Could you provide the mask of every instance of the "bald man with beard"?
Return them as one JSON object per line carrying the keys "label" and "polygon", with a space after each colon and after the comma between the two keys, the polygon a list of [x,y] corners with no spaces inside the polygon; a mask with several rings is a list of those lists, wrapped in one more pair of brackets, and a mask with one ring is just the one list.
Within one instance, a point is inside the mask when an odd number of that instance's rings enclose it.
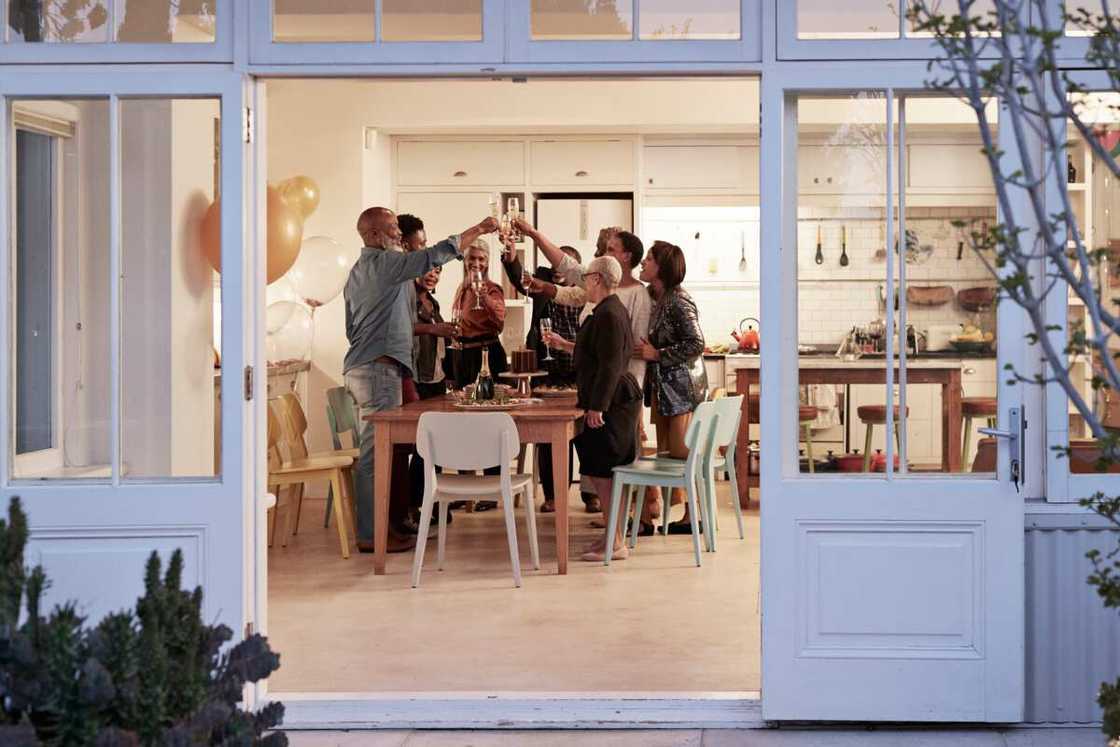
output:
{"label": "bald man with beard", "polygon": [[[413,280],[454,259],[462,259],[460,247],[469,245],[483,235],[497,230],[498,223],[491,217],[426,249],[405,253],[401,245],[401,234],[395,212],[383,207],[372,207],[362,212],[357,223],[357,230],[364,243],[361,255],[351,270],[344,291],[346,332],[349,348],[344,360],[344,381],[357,402],[361,419],[358,462],[355,469],[358,549],[362,552],[373,552],[373,424],[364,419],[375,412],[401,406],[402,379],[413,375],[413,329],[410,287]],[[393,531],[394,522],[402,523],[407,515],[406,501],[403,506],[390,506],[389,552],[400,552],[410,550],[416,541],[413,537]]]}

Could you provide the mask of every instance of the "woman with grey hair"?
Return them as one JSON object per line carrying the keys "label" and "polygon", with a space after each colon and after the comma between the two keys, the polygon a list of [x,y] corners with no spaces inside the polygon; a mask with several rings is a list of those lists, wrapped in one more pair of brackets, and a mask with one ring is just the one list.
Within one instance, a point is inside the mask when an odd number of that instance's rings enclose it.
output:
{"label": "woman with grey hair", "polygon": [[[489,279],[488,274],[490,255],[490,248],[486,240],[480,239],[471,243],[463,252],[464,278],[454,297],[453,307],[459,320],[460,333],[459,344],[451,356],[451,369],[448,373],[455,389],[474,383],[481,367],[482,353],[483,348],[489,350],[489,370],[495,378],[508,369],[506,354],[500,340],[506,313],[504,295],[501,286]],[[470,280],[472,272],[479,272],[483,279],[483,291],[476,302],[476,295]]]}
{"label": "woman with grey hair", "polygon": [[[547,333],[546,342],[552,346],[573,351],[579,407],[585,411],[583,430],[573,441],[579,457],[581,475],[589,476],[598,496],[610,496],[614,467],[633,462],[638,453],[637,425],[641,410],[641,391],[628,366],[634,343],[628,312],[615,293],[622,277],[622,268],[613,256],[603,256],[593,260],[582,274],[588,298],[596,307],[580,328],[574,344],[553,333]],[[613,538],[604,537],[589,546],[581,557],[586,561],[602,562],[608,551],[616,561],[629,556],[621,534],[626,522],[621,522]]]}

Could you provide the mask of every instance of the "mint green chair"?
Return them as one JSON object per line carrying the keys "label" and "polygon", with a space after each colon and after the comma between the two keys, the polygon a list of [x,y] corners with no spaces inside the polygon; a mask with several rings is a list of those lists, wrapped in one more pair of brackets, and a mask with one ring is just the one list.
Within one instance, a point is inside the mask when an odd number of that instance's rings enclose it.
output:
{"label": "mint green chair", "polygon": [[[342,386],[328,389],[326,393],[327,397],[326,412],[334,449],[338,451],[344,449],[340,436],[344,433],[349,433],[351,437],[352,448],[357,449],[359,442],[358,417],[358,406],[352,395],[346,387]],[[328,491],[324,520],[324,528],[328,527],[333,503],[333,487]],[[353,495],[357,495],[355,484],[353,488]]]}

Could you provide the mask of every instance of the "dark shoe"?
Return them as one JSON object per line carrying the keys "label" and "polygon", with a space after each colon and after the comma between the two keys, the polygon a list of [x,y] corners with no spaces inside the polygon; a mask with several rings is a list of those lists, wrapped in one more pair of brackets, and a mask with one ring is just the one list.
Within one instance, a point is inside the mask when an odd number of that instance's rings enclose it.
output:
{"label": "dark shoe", "polygon": [[586,513],[601,513],[603,512],[600,500],[598,496],[591,495],[589,498],[585,493],[583,499]]}
{"label": "dark shoe", "polygon": [[553,500],[545,500],[542,504],[539,510],[542,513],[554,513],[556,509],[555,508],[555,504]]}
{"label": "dark shoe", "polygon": [[[415,548],[416,541],[415,536],[404,538],[396,536],[391,532],[389,532],[387,553],[399,553],[411,551]],[[360,553],[374,553],[375,551],[373,542],[368,542],[358,541],[357,546]]]}
{"label": "dark shoe", "polygon": [[[653,536],[655,533],[655,527],[653,523],[640,522],[639,527],[638,536],[643,537]],[[627,530],[632,531],[632,522]]]}
{"label": "dark shoe", "polygon": [[480,512],[492,510],[497,508],[497,502],[488,500],[484,501],[475,501],[474,512]]}
{"label": "dark shoe", "polygon": [[[678,521],[669,523],[668,528],[668,535],[692,535],[691,520],[680,520]],[[703,533],[703,529],[702,522],[698,522],[698,529],[701,534]]]}

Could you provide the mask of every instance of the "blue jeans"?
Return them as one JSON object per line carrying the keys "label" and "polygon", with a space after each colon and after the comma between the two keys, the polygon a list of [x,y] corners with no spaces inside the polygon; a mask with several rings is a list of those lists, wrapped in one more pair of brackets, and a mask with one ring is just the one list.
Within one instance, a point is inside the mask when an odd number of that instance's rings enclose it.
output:
{"label": "blue jeans", "polygon": [[351,369],[344,374],[345,384],[354,397],[359,407],[359,458],[355,469],[357,526],[356,535],[358,542],[373,543],[373,452],[374,425],[365,418],[375,412],[396,408],[402,404],[402,373],[399,364],[380,361],[374,361]]}

